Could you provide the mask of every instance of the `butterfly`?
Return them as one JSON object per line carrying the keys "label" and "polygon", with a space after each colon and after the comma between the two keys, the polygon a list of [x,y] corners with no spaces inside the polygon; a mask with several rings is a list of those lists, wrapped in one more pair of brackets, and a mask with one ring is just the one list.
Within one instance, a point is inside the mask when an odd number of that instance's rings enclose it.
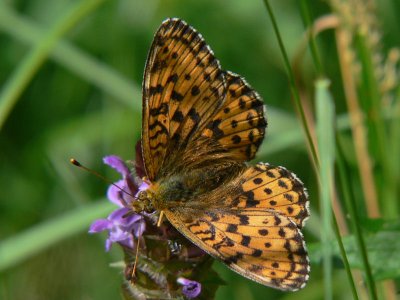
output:
{"label": "butterfly", "polygon": [[252,160],[263,140],[267,126],[264,103],[258,93],[240,76],[231,72],[222,70],[220,64],[200,33],[180,19],[173,18],[165,20],[156,33],[146,63],[143,85],[143,109],[141,147],[148,189],[140,192],[133,211],[157,211],[191,242],[238,273],[263,285],[283,290],[294,291],[304,287],[309,277],[310,265],[301,229],[309,214],[307,193],[301,181],[287,169],[262,162],[250,167],[246,162]]}

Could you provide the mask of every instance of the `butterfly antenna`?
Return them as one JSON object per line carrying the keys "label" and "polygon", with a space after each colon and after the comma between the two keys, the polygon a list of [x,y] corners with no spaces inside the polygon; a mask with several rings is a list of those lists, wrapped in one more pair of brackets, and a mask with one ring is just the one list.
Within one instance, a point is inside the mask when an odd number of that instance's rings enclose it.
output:
{"label": "butterfly antenna", "polygon": [[[71,157],[70,162],[70,163],[90,173],[95,176],[112,185],[119,189],[121,192],[126,194],[135,199],[137,199],[137,197],[126,191],[116,184],[112,182],[110,180],[99,173],[91,169],[90,169],[83,165],[75,159]],[[124,206],[128,207],[129,206],[125,200],[122,198],[124,197],[120,197],[121,202],[123,202]]]}

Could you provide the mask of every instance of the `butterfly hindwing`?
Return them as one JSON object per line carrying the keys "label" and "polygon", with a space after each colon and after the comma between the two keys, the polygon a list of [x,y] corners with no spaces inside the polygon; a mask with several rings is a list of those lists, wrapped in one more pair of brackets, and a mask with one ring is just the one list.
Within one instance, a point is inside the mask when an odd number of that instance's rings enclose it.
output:
{"label": "butterfly hindwing", "polygon": [[153,180],[159,178],[166,160],[171,159],[170,153],[179,149],[184,149],[191,137],[205,126],[223,103],[225,97],[226,87],[225,78],[218,61],[200,34],[181,20],[175,19],[168,19],[161,26],[155,36],[148,58],[145,71],[143,87],[143,109],[142,142],[144,162],[149,179]]}
{"label": "butterfly hindwing", "polygon": [[240,191],[238,195],[231,195],[225,199],[226,205],[234,209],[271,210],[276,211],[290,218],[300,229],[309,215],[308,200],[308,196],[303,184],[295,174],[282,167],[276,167],[266,163],[257,163],[256,165],[248,168],[241,176],[239,180],[240,184]]}
{"label": "butterfly hindwing", "polygon": [[297,290],[303,287],[309,278],[309,261],[301,232],[294,222],[287,217],[278,213],[266,210],[262,211],[244,210],[222,210],[206,212],[197,218],[192,219],[179,211],[166,212],[167,218],[177,229],[194,243],[211,255],[219,259],[232,269],[242,275],[265,285],[283,290]]}
{"label": "butterfly hindwing", "polygon": [[183,202],[181,206],[172,208],[164,211],[169,221],[184,235],[204,250],[224,262],[232,269],[241,274],[265,285],[285,290],[295,290],[303,287],[308,278],[309,268],[308,257],[300,230],[309,214],[307,194],[301,181],[292,173],[281,167],[276,167],[263,163],[248,167],[237,174],[236,178],[199,197]]}

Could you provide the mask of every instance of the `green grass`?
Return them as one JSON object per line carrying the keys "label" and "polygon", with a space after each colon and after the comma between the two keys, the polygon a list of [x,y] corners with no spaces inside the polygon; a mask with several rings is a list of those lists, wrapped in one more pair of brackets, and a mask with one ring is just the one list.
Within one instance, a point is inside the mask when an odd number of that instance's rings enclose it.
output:
{"label": "green grass", "polygon": [[[141,109],[141,84],[146,56],[155,31],[164,18],[176,16],[185,20],[201,32],[225,68],[240,74],[262,95],[266,104],[269,122],[268,134],[256,159],[284,166],[293,171],[303,180],[309,191],[312,215],[303,231],[310,251],[311,277],[307,286],[297,293],[282,293],[251,282],[215,262],[215,267],[228,284],[217,292],[217,299],[394,299],[399,289],[400,263],[400,186],[400,91],[398,62],[392,49],[400,45],[400,37],[393,29],[399,26],[400,13],[396,0],[378,1],[376,11],[353,11],[352,17],[346,18],[334,1],[230,1],[158,1],[95,0],[83,1],[20,0],[0,2],[0,228],[0,299],[74,299],[114,299],[120,294],[121,272],[108,264],[122,259],[122,252],[116,247],[109,253],[104,252],[104,235],[88,235],[87,230],[91,220],[105,216],[113,209],[104,197],[108,185],[70,166],[68,159],[73,156],[113,180],[118,176],[102,164],[102,156],[115,153],[126,159],[134,159],[134,144],[140,137]],[[315,36],[306,30],[328,13],[336,13],[340,27],[329,27]],[[339,1],[350,11],[355,1]],[[309,49],[301,55],[305,41]]]}

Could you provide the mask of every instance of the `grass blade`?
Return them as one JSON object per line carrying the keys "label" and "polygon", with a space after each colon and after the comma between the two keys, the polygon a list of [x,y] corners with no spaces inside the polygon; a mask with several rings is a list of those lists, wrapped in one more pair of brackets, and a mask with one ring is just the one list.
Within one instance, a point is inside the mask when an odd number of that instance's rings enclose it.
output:
{"label": "grass blade", "polygon": [[309,27],[308,36],[309,44],[313,61],[317,71],[317,73],[320,77],[324,73],[323,66],[321,63],[320,55],[319,54],[315,40],[315,36],[313,30],[312,31],[313,25],[311,21],[310,12],[310,11],[307,0],[301,0],[300,3],[301,12],[304,24],[305,24],[308,29]]}
{"label": "grass blade", "polygon": [[[52,59],[72,72],[113,96],[117,100],[141,113],[140,101],[132,101],[132,99],[141,99],[141,88],[109,66],[100,62],[91,56],[69,42],[61,39],[54,47],[49,54]],[[7,7],[2,8],[2,16],[0,19],[0,27],[14,38],[29,45],[35,45],[41,38],[45,34],[45,30],[39,25],[23,16],[17,14]]]}
{"label": "grass blade", "polygon": [[[106,0],[90,0],[79,2],[71,6],[62,18],[61,16],[58,22],[40,39],[18,66],[4,86],[0,96],[0,129],[1,129],[11,111],[17,102],[20,96],[34,75],[47,58],[51,50],[62,36],[85,16]],[[2,18],[5,10],[1,6],[0,13],[0,18]]]}
{"label": "grass blade", "polygon": [[357,207],[354,197],[353,191],[351,190],[350,179],[348,175],[350,173],[346,166],[344,162],[344,156],[340,142],[337,145],[337,153],[338,157],[337,162],[339,174],[341,185],[344,191],[343,198],[345,201],[346,208],[349,213],[351,222],[349,223],[352,225],[357,244],[365,272],[366,282],[370,292],[371,299],[377,299],[375,283],[373,279],[372,273],[369,261],[366,247],[363,235],[361,230],[359,216],[358,218]]}
{"label": "grass blade", "polygon": [[301,103],[300,97],[295,81],[293,72],[289,62],[288,56],[283,43],[278,27],[274,14],[268,0],[263,0],[269,14],[278,42],[281,52],[283,56],[284,62],[286,68],[291,90],[295,101],[294,101],[302,123],[311,153],[311,157],[313,161],[315,168],[318,169],[319,163],[318,157],[308,124],[303,107]]}
{"label": "grass blade", "polygon": [[0,245],[0,272],[17,264],[61,241],[78,233],[88,229],[90,224],[96,219],[103,218],[111,211],[115,208],[115,205],[103,199],[95,203],[85,206],[80,207],[73,211],[67,213],[63,216],[59,216],[51,220],[46,221],[27,230],[2,241]]}
{"label": "grass blade", "polygon": [[335,127],[335,111],[333,102],[328,91],[329,81],[325,79],[321,79],[316,82],[316,107],[317,129],[317,137],[320,161],[319,178],[320,176],[320,187],[319,189],[322,224],[321,233],[321,240],[323,251],[323,268],[325,291],[325,295],[324,299],[333,299],[332,282],[332,256],[330,243],[332,239],[332,210],[331,201],[333,193],[334,166],[335,152],[335,141],[334,137]]}

